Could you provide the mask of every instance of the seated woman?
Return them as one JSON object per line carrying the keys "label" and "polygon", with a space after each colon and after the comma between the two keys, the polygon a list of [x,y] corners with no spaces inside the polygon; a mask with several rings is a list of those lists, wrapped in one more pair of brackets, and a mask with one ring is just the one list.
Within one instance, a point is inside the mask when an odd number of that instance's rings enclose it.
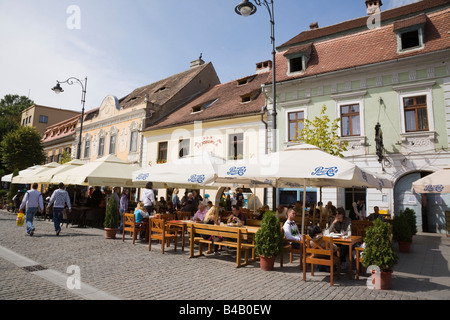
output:
{"label": "seated woman", "polygon": [[[205,215],[203,222],[203,223],[208,224],[220,225],[219,220],[219,211],[217,207],[216,206],[212,206]],[[215,237],[207,235],[203,235],[203,238],[211,240],[213,243],[222,240],[221,237]],[[218,245],[214,245],[214,254],[217,255],[221,255],[218,251]]]}
{"label": "seated woman", "polygon": [[[310,236],[311,240],[310,243],[312,247],[313,244],[318,244],[323,248],[325,248],[325,243],[323,240],[322,242],[323,234],[320,228],[316,225],[309,227],[308,234]],[[333,252],[337,252],[338,248],[333,242]]]}
{"label": "seated woman", "polygon": [[[139,202],[134,212],[135,217],[135,221],[138,225],[139,224],[143,223],[143,218],[148,218],[149,216],[149,215],[144,206],[143,202]],[[142,231],[140,235],[141,240],[144,236],[145,238],[145,232]]]}

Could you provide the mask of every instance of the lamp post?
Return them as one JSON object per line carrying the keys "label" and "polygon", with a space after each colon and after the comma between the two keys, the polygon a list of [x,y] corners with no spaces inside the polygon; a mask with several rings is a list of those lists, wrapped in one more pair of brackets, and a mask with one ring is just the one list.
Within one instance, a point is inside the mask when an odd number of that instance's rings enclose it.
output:
{"label": "lamp post", "polygon": [[51,89],[57,94],[64,92],[64,91],[60,85],[60,84],[65,83],[69,83],[67,84],[72,85],[75,81],[79,83],[81,85],[82,91],[82,100],[81,98],[82,106],[82,111],[80,125],[80,133],[77,151],[77,159],[80,159],[81,155],[82,134],[85,104],[86,93],[87,83],[87,77],[85,78],[84,85],[83,84],[80,80],[74,77],[70,77],[70,78],[62,82],[58,81],[56,86]]}
{"label": "lamp post", "polygon": [[[272,79],[273,87],[272,92],[273,108],[272,115],[273,127],[272,138],[273,148],[273,152],[277,152],[277,148],[276,133],[277,125],[276,118],[277,120],[276,97],[276,64],[275,57],[276,53],[275,42],[275,32],[274,11],[274,7],[273,0],[268,1],[266,0],[254,0],[255,4],[259,6],[264,6],[267,8],[269,15],[271,27],[271,42],[273,47],[272,54]],[[252,15],[257,11],[257,7],[253,3],[248,0],[243,0],[240,4],[236,6],[235,11],[236,13],[245,17]]]}
{"label": "lamp post", "polygon": [[[276,54],[275,41],[275,30],[274,11],[274,7],[273,0],[268,1],[266,0],[254,0],[255,4],[259,6],[265,6],[268,11],[270,20],[271,28],[272,57],[272,81],[273,85],[272,92],[272,103],[273,101],[272,120],[273,124],[272,125],[272,152],[277,152],[277,137],[276,133],[277,127],[277,120],[276,97],[276,62],[275,58]],[[248,0],[243,0],[240,4],[236,6],[235,11],[236,13],[245,17],[252,15],[257,11],[257,7],[253,3]],[[273,188],[273,193],[272,197],[273,201],[273,211],[276,207],[276,188]]]}

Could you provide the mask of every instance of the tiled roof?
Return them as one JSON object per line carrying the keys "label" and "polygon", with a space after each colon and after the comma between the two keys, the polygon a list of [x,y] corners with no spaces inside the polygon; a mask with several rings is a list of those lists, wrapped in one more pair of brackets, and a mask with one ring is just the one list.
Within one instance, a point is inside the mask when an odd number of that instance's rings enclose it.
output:
{"label": "tiled roof", "polygon": [[[368,16],[362,17],[347,21],[342,22],[337,24],[312,30],[308,30],[303,32],[281,45],[276,49],[283,51],[287,47],[301,43],[304,43],[310,41],[317,41],[322,38],[328,38],[343,33],[350,32],[356,29],[367,29],[367,24]],[[448,6],[450,5],[450,0],[423,0],[411,4],[384,11],[381,12],[381,21],[384,22],[386,21],[402,19],[408,16],[416,15],[430,9]]]}
{"label": "tiled roof", "polygon": [[[297,46],[286,47],[276,55],[277,71],[277,82],[306,77],[368,65],[444,50],[450,49],[450,7],[442,10],[427,14],[426,19],[424,15],[418,15],[416,10],[414,16],[384,24],[378,28],[365,28],[350,34],[345,34],[316,42],[312,42],[312,51],[306,70],[302,73],[287,75],[288,69],[288,61],[285,55],[290,51],[295,51]],[[394,30],[394,23],[397,28],[425,22],[424,33],[424,48],[399,53],[397,49],[397,36]],[[428,0],[423,2],[441,3],[445,2],[450,4],[450,0]],[[305,43],[300,43],[297,47],[304,47]],[[400,12],[405,12],[404,7],[400,7]],[[272,83],[270,76],[267,83]]]}
{"label": "tiled roof", "polygon": [[69,136],[74,135],[75,131],[80,115],[79,114],[75,116],[53,125],[47,127],[43,135],[42,143],[47,143],[61,139]]}
{"label": "tiled roof", "polygon": [[[265,99],[260,86],[265,83],[269,73],[265,72],[214,86],[202,95],[168,115],[152,126],[146,129],[146,131],[179,125],[189,124],[198,121],[207,121],[259,113],[265,104]],[[251,101],[243,102],[247,97],[251,97]],[[248,83],[239,85],[238,83],[246,82],[248,79]]]}
{"label": "tiled roof", "polygon": [[156,105],[164,105],[169,100],[191,81],[194,77],[211,64],[211,62],[198,66],[156,82],[136,89],[128,95],[119,100],[120,107],[127,108],[138,105],[144,102],[146,95],[148,95],[149,102]]}

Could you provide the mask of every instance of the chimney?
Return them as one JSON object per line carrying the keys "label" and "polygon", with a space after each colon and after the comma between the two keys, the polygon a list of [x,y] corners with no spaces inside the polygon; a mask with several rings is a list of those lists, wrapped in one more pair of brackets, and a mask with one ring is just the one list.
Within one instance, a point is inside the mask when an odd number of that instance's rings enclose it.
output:
{"label": "chimney", "polygon": [[272,69],[272,61],[270,60],[266,60],[268,61],[261,62],[256,64],[256,74],[258,74],[268,72]]}
{"label": "chimney", "polygon": [[190,67],[191,69],[195,67],[203,65],[205,62],[206,61],[202,60],[202,54],[200,54],[200,57],[196,60],[195,60],[190,63]]}
{"label": "chimney", "polygon": [[381,12],[382,1],[380,0],[365,0],[366,8],[367,6],[367,11],[368,15],[370,15]]}
{"label": "chimney", "polygon": [[319,27],[317,20],[316,22],[310,23],[310,30],[318,29]]}

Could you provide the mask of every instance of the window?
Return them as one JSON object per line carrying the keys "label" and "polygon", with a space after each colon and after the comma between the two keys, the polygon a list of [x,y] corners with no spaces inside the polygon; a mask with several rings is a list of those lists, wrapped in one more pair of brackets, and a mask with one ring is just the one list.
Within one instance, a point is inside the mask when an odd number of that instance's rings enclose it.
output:
{"label": "window", "polygon": [[289,59],[289,71],[290,73],[303,71],[304,70],[303,65],[303,57],[301,56],[299,57],[297,57]]}
{"label": "window", "polygon": [[168,142],[159,142],[158,145],[158,154],[157,163],[163,163],[167,162],[167,156],[168,146]]}
{"label": "window", "polygon": [[115,154],[116,152],[116,146],[117,136],[115,135],[111,135],[110,137],[109,154]]}
{"label": "window", "polygon": [[48,116],[42,115],[40,115],[39,119],[39,123],[48,123]]}
{"label": "window", "polygon": [[138,148],[138,130],[137,132],[136,130],[131,132],[130,145],[130,152],[137,152]]}
{"label": "window", "polygon": [[100,157],[104,155],[105,139],[105,137],[100,137],[99,139],[98,156]]}
{"label": "window", "polygon": [[341,106],[341,137],[350,136],[360,136],[360,111],[359,104],[353,104],[351,105],[345,105]]}
{"label": "window", "polygon": [[190,139],[180,139],[179,142],[179,158],[185,157],[189,155],[190,151]]}
{"label": "window", "polygon": [[419,30],[412,30],[414,31],[405,32],[400,35],[401,41],[401,46],[402,50],[418,47],[420,46],[419,34]]}
{"label": "window", "polygon": [[397,36],[398,48],[398,52],[420,49],[424,47],[424,30],[427,20],[426,14],[420,14],[420,15],[408,18],[394,23],[394,31]]}
{"label": "window", "polygon": [[244,103],[252,101],[252,95],[250,94],[245,95],[241,96],[241,103]]}
{"label": "window", "polygon": [[289,112],[288,115],[288,133],[289,141],[294,141],[299,140],[299,132],[303,129],[304,125],[304,111],[299,111],[297,112]]}
{"label": "window", "polygon": [[228,159],[230,160],[234,160],[243,159],[243,133],[238,133],[240,134],[233,134],[229,135],[228,155]]}
{"label": "window", "polygon": [[405,122],[405,126],[406,132],[421,131],[425,131],[429,130],[428,121],[427,100],[425,95],[423,96],[411,97],[403,98],[404,110]]}
{"label": "window", "polygon": [[84,158],[89,158],[90,156],[90,141],[88,140],[85,141],[84,154]]}

